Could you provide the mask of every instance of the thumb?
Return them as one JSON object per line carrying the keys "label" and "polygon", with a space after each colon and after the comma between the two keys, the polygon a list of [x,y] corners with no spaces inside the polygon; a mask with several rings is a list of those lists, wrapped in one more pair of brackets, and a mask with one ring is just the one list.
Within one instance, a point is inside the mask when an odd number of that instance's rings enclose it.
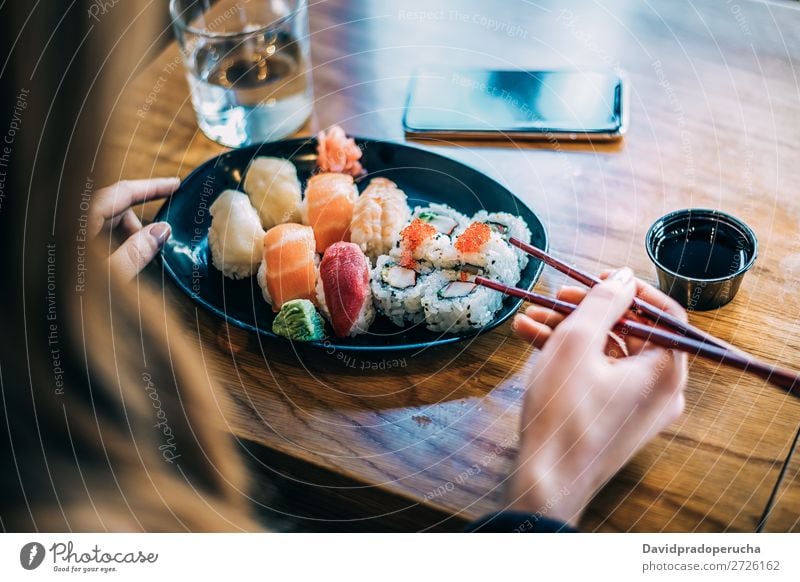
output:
{"label": "thumb", "polygon": [[143,228],[125,240],[109,258],[110,267],[126,280],[131,280],[148,264],[153,260],[171,234],[171,226],[165,222],[157,222]]}
{"label": "thumb", "polygon": [[624,267],[614,272],[605,280],[592,288],[566,321],[580,329],[593,329],[597,332],[592,334],[592,341],[602,349],[607,341],[607,332],[611,330],[617,322],[629,309],[636,292],[636,285],[634,276],[630,268]]}

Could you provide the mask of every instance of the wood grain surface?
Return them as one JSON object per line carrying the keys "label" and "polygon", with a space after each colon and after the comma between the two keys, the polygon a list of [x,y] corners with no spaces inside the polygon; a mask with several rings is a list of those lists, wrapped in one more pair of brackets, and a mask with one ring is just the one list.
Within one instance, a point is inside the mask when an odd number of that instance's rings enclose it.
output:
{"label": "wood grain surface", "polygon": [[[763,526],[763,531],[770,532],[800,532],[800,479],[800,452],[796,449],[799,444],[795,443],[795,450],[786,466],[785,471],[775,489],[775,497],[764,513]],[[800,428],[795,438],[800,442]]]}
{"label": "wood grain surface", "polygon": [[[421,145],[474,166],[508,186],[543,218],[556,254],[590,272],[630,264],[643,279],[655,279],[642,243],[646,228],[662,214],[681,207],[712,207],[735,214],[752,226],[759,237],[760,255],[734,302],[714,312],[690,314],[693,323],[761,357],[800,369],[797,281],[800,275],[799,202],[795,190],[800,178],[798,117],[800,105],[796,65],[800,52],[800,10],[791,2],[633,1],[559,3],[455,1],[356,2],[324,0],[310,5],[315,95],[314,116],[301,135],[338,122],[354,135],[404,141],[401,120],[407,83],[415,67],[431,64],[504,68],[609,67],[625,70],[631,83],[631,129],[622,143],[604,145],[425,142]],[[196,307],[164,281],[174,305],[202,352],[200,364],[227,389],[235,404],[229,419],[232,432],[301,463],[322,468],[349,480],[339,492],[355,497],[373,489],[397,499],[392,513],[422,505],[446,515],[469,519],[503,507],[504,484],[515,452],[519,404],[535,354],[507,326],[462,345],[385,359],[352,357],[339,353],[301,353],[228,326]],[[700,361],[692,361],[685,414],[632,461],[594,500],[581,526],[587,531],[754,531],[790,450],[800,415],[800,403],[753,377]],[[119,178],[185,174],[223,149],[198,133],[178,52],[173,45],[133,80],[120,101],[108,146],[122,161]],[[797,529],[800,516],[800,481],[796,454],[766,529]],[[538,290],[551,292],[565,281],[547,269]]]}

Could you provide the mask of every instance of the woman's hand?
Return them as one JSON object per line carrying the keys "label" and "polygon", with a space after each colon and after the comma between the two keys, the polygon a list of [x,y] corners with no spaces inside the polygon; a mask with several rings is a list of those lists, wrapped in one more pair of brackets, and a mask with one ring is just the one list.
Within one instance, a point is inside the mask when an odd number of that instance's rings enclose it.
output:
{"label": "woman's hand", "polygon": [[143,180],[122,181],[98,191],[89,211],[88,232],[91,237],[97,237],[102,233],[108,233],[109,252],[116,239],[122,241],[116,249],[110,252],[109,261],[112,269],[116,270],[124,279],[131,280],[148,264],[153,260],[171,234],[171,229],[168,223],[162,222],[153,223],[143,227],[132,207],[145,202],[167,198],[174,192],[180,182],[178,178],[155,178]]}
{"label": "woman's hand", "polygon": [[687,367],[686,354],[662,348],[634,338],[621,338],[626,350],[619,350],[619,342],[609,341],[609,331],[627,312],[634,295],[684,320],[687,314],[677,303],[652,287],[636,280],[630,269],[624,268],[610,274],[605,281],[588,292],[574,287],[564,287],[558,295],[562,300],[581,304],[568,318],[545,308],[534,306],[515,318],[514,330],[542,350],[527,380],[528,388],[523,405],[520,450],[510,489],[510,507],[514,509],[542,515],[576,525],[586,505],[602,486],[648,441],[679,417],[683,409]]}

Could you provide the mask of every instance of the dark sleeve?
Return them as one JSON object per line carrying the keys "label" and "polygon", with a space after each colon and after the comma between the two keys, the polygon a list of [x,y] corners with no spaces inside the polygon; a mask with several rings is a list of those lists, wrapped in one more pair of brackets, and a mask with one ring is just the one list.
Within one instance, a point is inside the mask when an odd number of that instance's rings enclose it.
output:
{"label": "dark sleeve", "polygon": [[491,533],[577,533],[576,529],[562,522],[545,517],[523,512],[509,511],[503,511],[488,515],[468,525],[466,532]]}

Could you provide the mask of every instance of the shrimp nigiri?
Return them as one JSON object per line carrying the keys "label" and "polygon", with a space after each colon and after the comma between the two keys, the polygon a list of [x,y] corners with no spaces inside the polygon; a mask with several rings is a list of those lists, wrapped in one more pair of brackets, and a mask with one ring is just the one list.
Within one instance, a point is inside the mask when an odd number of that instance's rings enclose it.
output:
{"label": "shrimp nigiri", "polygon": [[272,305],[274,311],[278,312],[284,303],[293,299],[306,299],[311,300],[315,299],[317,274],[315,263],[315,244],[313,230],[309,227],[291,223],[274,226],[264,235],[264,244],[263,259],[258,272],[258,282],[261,287],[265,300]]}
{"label": "shrimp nigiri", "polygon": [[385,178],[379,177],[371,180],[368,186],[359,197],[355,205],[351,227],[351,241],[359,245],[363,252],[374,261],[381,255],[388,253],[399,238],[401,230],[410,219],[410,211],[405,193],[393,182]]}
{"label": "shrimp nigiri", "polygon": [[353,215],[354,206],[358,195],[352,176],[335,173],[323,173],[311,177],[308,182],[303,203],[303,222],[313,228],[316,245],[316,252],[323,253],[333,243],[341,241],[350,241],[350,226]]}

